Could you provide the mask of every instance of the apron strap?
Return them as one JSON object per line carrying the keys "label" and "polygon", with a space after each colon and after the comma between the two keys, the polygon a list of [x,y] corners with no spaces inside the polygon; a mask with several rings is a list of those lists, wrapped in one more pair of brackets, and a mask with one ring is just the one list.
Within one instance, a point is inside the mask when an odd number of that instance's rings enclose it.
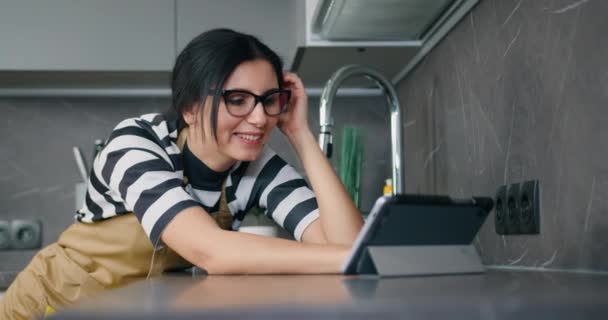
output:
{"label": "apron strap", "polygon": [[[228,208],[228,204],[226,194],[226,186],[225,188],[226,181],[224,180],[222,184],[219,208],[218,212],[210,212],[211,215],[215,220],[219,227],[225,230],[231,230],[233,222],[233,216]],[[185,127],[179,133],[177,141],[177,145],[182,153],[186,142],[189,130],[189,128]],[[188,185],[188,178],[184,174],[183,181],[184,185]]]}

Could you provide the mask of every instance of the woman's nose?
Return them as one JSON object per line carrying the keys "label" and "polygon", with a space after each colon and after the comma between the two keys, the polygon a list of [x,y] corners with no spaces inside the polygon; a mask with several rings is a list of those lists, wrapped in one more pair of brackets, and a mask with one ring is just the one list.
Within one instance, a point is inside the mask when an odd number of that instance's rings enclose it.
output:
{"label": "woman's nose", "polygon": [[267,116],[265,113],[264,108],[261,102],[257,102],[254,108],[250,114],[248,115],[247,120],[250,123],[258,127],[260,127],[266,124],[267,120]]}

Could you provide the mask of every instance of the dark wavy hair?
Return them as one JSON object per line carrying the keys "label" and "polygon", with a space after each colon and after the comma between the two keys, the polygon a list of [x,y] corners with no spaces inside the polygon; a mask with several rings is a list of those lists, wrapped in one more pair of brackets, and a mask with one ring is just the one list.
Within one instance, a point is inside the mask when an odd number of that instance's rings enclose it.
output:
{"label": "dark wavy hair", "polygon": [[283,81],[283,62],[277,54],[254,36],[227,29],[212,29],[197,36],[183,49],[176,59],[172,74],[171,84],[172,96],[171,107],[167,114],[178,121],[179,130],[187,126],[183,118],[183,112],[190,110],[195,103],[199,103],[204,107],[207,97],[213,96],[211,115],[211,129],[214,137],[217,141],[217,120],[218,108],[224,83],[237,66],[244,62],[263,58],[271,64],[278,80],[279,89]]}

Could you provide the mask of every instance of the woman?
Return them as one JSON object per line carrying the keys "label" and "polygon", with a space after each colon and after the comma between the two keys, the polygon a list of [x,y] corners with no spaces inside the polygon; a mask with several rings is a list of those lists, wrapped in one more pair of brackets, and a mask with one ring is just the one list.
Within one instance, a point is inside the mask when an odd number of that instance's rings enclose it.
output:
{"label": "woman", "polygon": [[[172,115],[151,114],[123,121],[114,129],[106,145],[96,158],[88,186],[85,204],[76,214],[76,222],[63,233],[57,242],[42,250],[12,284],[0,305],[0,315],[4,318],[27,318],[44,313],[48,307],[56,309],[102,290],[123,285],[133,280],[170,269],[198,266],[211,274],[338,273],[362,224],[361,216],[318,146],[307,122],[307,99],[302,82],[294,73],[282,72],[282,63],[276,54],[254,37],[225,29],[207,31],[192,40],[177,58],[172,77]],[[295,241],[235,232],[247,211],[255,206],[261,208],[280,225],[293,234]],[[279,127],[301,159],[312,188],[293,169],[265,145],[275,125]]]}

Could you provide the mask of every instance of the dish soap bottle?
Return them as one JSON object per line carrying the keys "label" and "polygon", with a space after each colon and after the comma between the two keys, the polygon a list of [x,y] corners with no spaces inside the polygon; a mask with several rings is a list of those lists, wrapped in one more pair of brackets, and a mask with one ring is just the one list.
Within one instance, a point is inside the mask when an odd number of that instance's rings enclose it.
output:
{"label": "dish soap bottle", "polygon": [[392,195],[393,191],[392,178],[391,180],[390,178],[385,180],[385,184],[383,190],[383,195],[385,196],[390,195],[388,196]]}

